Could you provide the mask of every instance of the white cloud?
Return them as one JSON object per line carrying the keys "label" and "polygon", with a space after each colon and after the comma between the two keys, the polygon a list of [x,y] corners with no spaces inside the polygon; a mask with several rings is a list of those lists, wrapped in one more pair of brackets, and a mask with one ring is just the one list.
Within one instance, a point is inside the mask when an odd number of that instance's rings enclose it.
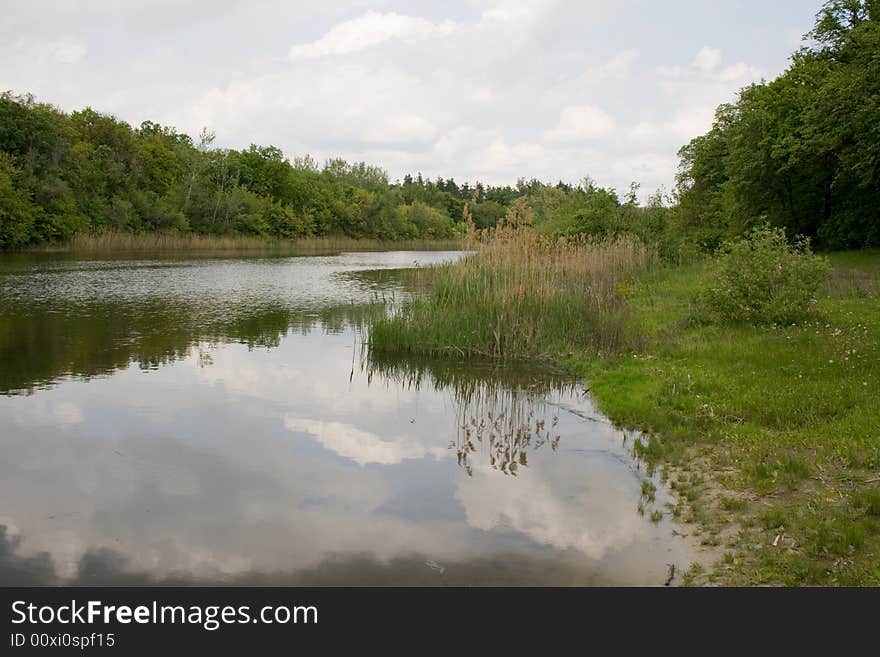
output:
{"label": "white cloud", "polygon": [[709,72],[717,68],[721,62],[721,53],[720,49],[704,46],[696,55],[692,63],[693,66],[703,71]]}
{"label": "white cloud", "polygon": [[84,413],[80,404],[69,401],[57,401],[50,395],[44,395],[32,401],[28,398],[29,403],[18,403],[18,397],[11,398],[16,402],[11,405],[10,416],[14,424],[21,427],[34,426],[55,426],[68,428],[74,425],[81,424],[84,420]]}
{"label": "white cloud", "polygon": [[356,18],[337,24],[316,41],[292,46],[288,55],[292,58],[311,58],[332,55],[345,55],[361,51],[393,39],[399,39],[412,42],[438,35],[448,34],[457,27],[453,21],[446,21],[436,24],[422,18],[398,14],[394,12],[383,13],[371,10]]}
{"label": "white cloud", "polygon": [[[454,128],[441,136],[436,142],[434,146],[435,153],[445,160],[450,161],[456,158],[459,154],[463,154],[471,150],[475,144],[485,140],[484,134],[468,126],[460,126]],[[492,132],[487,135],[490,139],[497,135],[497,132]]]}
{"label": "white cloud", "polygon": [[[600,559],[611,549],[618,550],[637,540],[644,527],[644,519],[631,511],[637,502],[633,498],[632,483],[600,459],[575,459],[573,463],[543,463],[519,470],[517,477],[505,476],[483,463],[473,467],[473,476],[460,481],[455,496],[463,506],[468,524],[483,531],[492,531],[502,527],[511,528],[528,536],[537,543],[563,550],[575,550],[592,559]],[[581,474],[575,480],[590,483],[581,487],[566,487],[565,482],[572,466]]]}
{"label": "white cloud", "polygon": [[646,143],[659,139],[671,137],[683,143],[693,137],[704,133],[711,129],[714,118],[715,105],[709,104],[698,104],[678,110],[672,116],[661,122],[642,121],[636,124],[629,133],[629,138],[636,142]]}
{"label": "white cloud", "polygon": [[389,465],[401,463],[404,459],[419,459],[430,455],[438,459],[446,458],[450,453],[445,448],[427,447],[403,437],[381,437],[374,433],[365,431],[346,423],[300,418],[288,414],[284,416],[284,425],[290,432],[304,432],[311,435],[326,448],[363,466],[372,463]]}
{"label": "white cloud", "polygon": [[364,140],[368,142],[379,143],[409,142],[418,141],[433,141],[437,131],[436,126],[430,121],[414,113],[402,112],[397,112],[382,118],[381,120],[368,125],[364,134]]}
{"label": "white cloud", "polygon": [[625,79],[630,73],[633,66],[639,58],[640,54],[638,50],[634,49],[626,49],[616,54],[607,61],[598,67],[595,74],[597,81],[602,81],[612,79]]}
{"label": "white cloud", "polygon": [[680,139],[686,140],[698,135],[706,132],[711,128],[714,117],[714,105],[704,105],[685,108],[675,113],[671,120],[666,124],[665,129],[669,131]]}
{"label": "white cloud", "polygon": [[82,423],[84,418],[83,414],[79,405],[68,401],[66,402],[61,402],[53,407],[53,414],[58,422],[65,425]]}
{"label": "white cloud", "polygon": [[521,143],[509,144],[501,138],[496,138],[487,145],[476,152],[476,157],[479,167],[484,170],[496,170],[511,166],[516,167],[529,166],[544,159],[545,149],[540,143]]}
{"label": "white cloud", "polygon": [[648,121],[641,121],[634,126],[630,132],[630,138],[639,141],[646,141],[654,138],[661,132],[661,126],[655,123]]}
{"label": "white cloud", "polygon": [[58,45],[54,50],[53,55],[58,62],[65,64],[74,64],[79,62],[85,57],[87,50],[83,44],[76,42],[67,42]]}
{"label": "white cloud", "polygon": [[743,85],[753,81],[757,81],[761,76],[761,72],[760,68],[741,62],[736,64],[722,69],[719,74],[719,80],[726,82],[731,82],[739,85]]}
{"label": "white cloud", "polygon": [[617,180],[628,180],[638,182],[648,182],[654,186],[673,180],[678,160],[674,154],[650,152],[641,152],[613,159],[608,166],[608,171]]}
{"label": "white cloud", "polygon": [[494,4],[482,13],[482,22],[519,23],[528,23],[534,20],[544,12],[549,5],[553,4],[552,0],[507,0]]}
{"label": "white cloud", "polygon": [[606,112],[596,107],[588,105],[583,105],[562,108],[557,126],[545,134],[548,139],[554,141],[577,141],[599,139],[609,136],[615,130],[616,122],[614,118]]}

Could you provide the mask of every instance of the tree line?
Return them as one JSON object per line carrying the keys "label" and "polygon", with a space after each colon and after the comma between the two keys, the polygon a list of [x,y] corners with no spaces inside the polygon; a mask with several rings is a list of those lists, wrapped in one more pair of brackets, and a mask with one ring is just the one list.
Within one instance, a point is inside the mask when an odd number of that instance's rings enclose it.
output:
{"label": "tree line", "polygon": [[289,159],[278,147],[253,145],[243,150],[214,148],[215,135],[205,129],[195,138],[147,120],[135,128],[112,116],[88,108],[68,114],[26,95],[0,94],[0,250],[63,241],[80,231],[176,231],[223,235],[247,234],[278,238],[333,235],[382,239],[446,239],[463,234],[465,214],[481,229],[502,221],[514,201],[523,198],[539,231],[553,235],[588,234],[598,237],[626,233],[657,244],[669,257],[689,249],[713,250],[724,240],[765,224],[783,228],[790,236],[805,235],[824,248],[866,247],[880,244],[880,0],[831,0],[821,7],[815,25],[781,77],[741,89],[735,102],[719,106],[712,129],[682,147],[675,189],[639,203],[637,183],[622,195],[587,178],[577,185],[521,179],[513,187],[458,183],[452,178],[431,180],[412,174],[392,183],[382,168],[335,158],[320,164],[308,156]]}
{"label": "tree line", "polygon": [[[275,238],[338,235],[379,239],[448,239],[464,234],[464,207],[468,203],[472,219],[479,229],[496,225],[513,200],[544,186],[539,181],[519,181],[515,187],[457,183],[453,178],[430,180],[419,174],[391,183],[384,169],[361,162],[350,163],[338,157],[320,164],[309,155],[289,159],[279,147],[254,145],[242,150],[214,148],[215,134],[205,129],[195,138],[149,120],[135,128],[115,117],[88,108],[68,114],[29,95],[17,96],[7,92],[0,94],[0,250],[63,241],[80,231],[176,231],[220,235],[257,235]],[[558,189],[572,189],[560,182]]]}
{"label": "tree line", "polygon": [[[384,169],[361,162],[351,163],[337,157],[320,164],[309,156],[289,158],[278,147],[253,145],[243,150],[213,148],[214,134],[206,129],[195,139],[172,128],[148,121],[135,128],[113,116],[88,108],[68,114],[32,97],[0,94],[0,250],[63,241],[80,231],[174,231],[221,235],[258,235],[274,238],[339,235],[387,240],[420,238],[446,239],[464,235],[466,214],[477,228],[491,228],[504,218],[514,200],[525,198],[542,230],[567,234],[581,232],[600,234],[633,229],[617,215],[638,212],[634,189],[621,201],[614,190],[601,188],[588,179],[577,185],[520,179],[514,186],[457,183],[453,178],[430,180],[419,174],[391,183]],[[662,210],[658,195],[652,207],[655,212]]]}

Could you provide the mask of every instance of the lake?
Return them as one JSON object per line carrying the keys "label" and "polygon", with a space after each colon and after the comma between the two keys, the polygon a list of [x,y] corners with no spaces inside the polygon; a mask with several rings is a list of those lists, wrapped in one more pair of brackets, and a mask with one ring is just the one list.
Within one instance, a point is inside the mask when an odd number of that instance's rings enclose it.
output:
{"label": "lake", "polygon": [[[383,252],[301,257],[91,259],[54,256],[3,256],[0,266],[0,585],[240,584],[245,585],[663,585],[671,563],[682,573],[692,558],[686,543],[673,533],[662,485],[653,501],[643,495],[644,468],[630,454],[634,436],[614,428],[598,413],[582,383],[554,370],[374,357],[363,346],[377,299],[395,303],[408,294],[395,271],[459,258],[457,252]],[[665,511],[662,521],[650,518],[654,510]]]}

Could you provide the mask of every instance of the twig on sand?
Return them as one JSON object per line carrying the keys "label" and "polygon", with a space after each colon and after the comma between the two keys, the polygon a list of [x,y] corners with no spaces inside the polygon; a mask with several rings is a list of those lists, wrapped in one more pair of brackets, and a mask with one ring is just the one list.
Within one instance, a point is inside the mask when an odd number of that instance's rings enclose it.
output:
{"label": "twig on sand", "polygon": [[667,564],[669,568],[668,576],[665,582],[664,586],[669,586],[673,580],[675,575],[675,564]]}

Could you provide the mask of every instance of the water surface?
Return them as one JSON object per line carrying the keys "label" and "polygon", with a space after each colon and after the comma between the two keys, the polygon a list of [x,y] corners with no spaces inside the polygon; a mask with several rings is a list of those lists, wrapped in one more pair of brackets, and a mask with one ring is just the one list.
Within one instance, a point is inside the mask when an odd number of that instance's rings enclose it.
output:
{"label": "water surface", "polygon": [[600,416],[580,384],[557,372],[372,357],[361,347],[371,314],[364,303],[406,295],[393,270],[458,258],[451,252],[394,252],[312,257],[217,259],[144,259],[0,258],[0,585],[35,584],[524,585],[663,584],[671,562],[684,570],[690,556],[666,519],[656,524],[647,517],[665,502],[661,489],[653,505],[642,497],[643,471],[631,457],[623,436]]}

